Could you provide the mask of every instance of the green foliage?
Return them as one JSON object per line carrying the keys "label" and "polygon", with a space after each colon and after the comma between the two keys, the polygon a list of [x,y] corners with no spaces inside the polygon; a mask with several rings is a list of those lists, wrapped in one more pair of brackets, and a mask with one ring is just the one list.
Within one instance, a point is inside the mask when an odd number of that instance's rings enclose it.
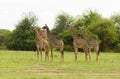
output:
{"label": "green foliage", "polygon": [[74,23],[75,27],[82,26],[86,27],[90,25],[92,23],[97,23],[95,22],[102,18],[101,15],[94,11],[88,10],[84,12],[83,13],[80,18],[79,16]]}
{"label": "green foliage", "polygon": [[73,41],[72,43],[73,39],[69,30],[64,30],[63,32],[58,35],[58,37],[62,39],[64,43],[65,47],[64,45],[64,50],[71,51],[73,51]]}
{"label": "green foliage", "polygon": [[113,47],[112,44],[117,40],[116,29],[114,23],[111,21],[102,17],[101,16],[101,15],[96,12],[94,12],[90,10],[91,11],[85,11],[87,12],[82,15],[84,17],[82,17],[75,21],[74,25],[76,26],[74,27],[83,26],[85,27],[85,31],[87,32],[90,37],[96,40],[100,43],[100,50],[103,51],[112,47]]}
{"label": "green foliage", "polygon": [[6,37],[12,32],[6,29],[0,29],[0,33],[4,35],[4,37]]}
{"label": "green foliage", "polygon": [[6,42],[6,44],[8,48],[8,49],[21,50],[35,50],[36,46],[35,48],[35,37],[34,32],[31,28],[32,25],[35,24],[36,20],[36,17],[32,15],[28,15],[30,16],[25,16],[16,26],[16,28],[13,32],[8,38]]}
{"label": "green foliage", "polygon": [[112,15],[110,19],[115,23],[116,27],[120,27],[120,13],[118,13],[113,15]]}
{"label": "green foliage", "polygon": [[[94,23],[98,20],[102,18],[101,15],[96,12],[97,11],[87,10],[87,11],[83,12],[83,14],[82,17],[80,18],[81,20],[80,21],[82,21],[83,25],[88,26],[89,24]],[[78,20],[79,21],[79,20]],[[81,23],[81,22],[80,23]]]}
{"label": "green foliage", "polygon": [[6,49],[5,42],[7,38],[11,33],[11,31],[4,29],[0,29],[1,38],[0,39],[0,49]]}
{"label": "green foliage", "polygon": [[64,45],[64,50],[69,50],[67,51],[73,50],[72,45],[72,40],[73,40],[69,30],[67,30],[66,24],[67,22],[71,22],[74,21],[73,17],[68,14],[64,12],[61,13],[57,15],[59,16],[56,17],[55,26],[52,30],[52,32],[55,36],[56,34],[56,37],[63,40],[65,47]]}
{"label": "green foliage", "polygon": [[105,49],[110,47],[110,44],[115,42],[117,38],[116,31],[115,33],[116,30],[113,22],[109,20],[105,19],[101,19],[97,21],[95,22],[97,23],[91,23],[88,27],[87,29],[89,29],[89,31],[93,34],[97,35],[99,39],[100,41],[101,39],[101,42],[100,47],[101,51],[105,50]]}
{"label": "green foliage", "polygon": [[120,45],[120,13],[115,13],[117,14],[112,15],[110,19],[110,20],[114,22],[116,30],[117,37],[117,41],[115,42],[114,42],[113,46],[113,50],[117,51],[115,52],[120,52],[119,47],[120,47],[119,43]]}
{"label": "green foliage", "polygon": [[73,21],[73,17],[64,12],[60,13],[62,14],[58,14],[57,18],[56,16],[55,26],[53,30],[52,31],[55,35],[59,35],[58,34],[63,32],[66,27],[65,27],[67,22],[72,22]]}
{"label": "green foliage", "polygon": [[[66,22],[72,22],[75,27],[77,33],[83,38],[83,36],[78,26],[84,26],[85,28],[85,30],[91,38],[97,40],[99,43],[100,41],[100,50],[103,51],[107,50],[111,50],[119,52],[120,36],[120,13],[112,15],[110,19],[103,18],[98,12],[90,10],[86,10],[88,11],[82,12],[84,13],[76,18],[72,18],[74,17],[64,12],[61,13],[57,15],[54,27],[52,30],[52,33],[58,38],[62,39],[64,41],[65,45],[64,50],[73,50],[73,44],[72,46],[73,39],[70,32],[66,26]],[[0,48],[3,47],[8,47],[6,48],[13,50],[11,49],[20,50],[34,50],[36,49],[35,44],[35,38],[34,31],[29,27],[32,25],[36,24],[37,19],[36,16],[33,15],[33,13],[29,13],[31,14],[25,16],[16,26],[16,29],[12,32],[11,32],[7,30],[0,29],[0,34],[3,34],[4,38],[4,39],[0,40]]]}
{"label": "green foliage", "polygon": [[[90,37],[96,40],[100,41],[97,34],[94,34],[94,33],[90,31],[90,29],[88,29],[88,25],[89,27],[90,28],[94,27],[92,26],[92,25],[96,24],[97,26],[97,21],[98,23],[101,19],[102,18],[101,15],[96,12],[91,10],[86,10],[88,11],[83,12],[82,16],[75,21],[74,24],[77,29],[78,33],[81,34],[80,31],[79,26],[84,27],[86,32],[87,32]],[[95,29],[96,28],[94,28],[94,29]]]}
{"label": "green foliage", "polygon": [[[119,20],[120,21],[118,14],[117,16],[113,16],[112,21],[104,18],[97,12],[89,10],[88,10],[84,12],[83,13],[80,17],[77,17],[77,19],[72,19],[71,16],[65,13],[58,15],[57,19],[56,20],[55,27],[52,31],[58,38],[62,38],[65,43],[65,49],[70,50],[68,49],[72,49],[72,44],[73,40],[70,32],[68,32],[66,28],[64,28],[66,24],[66,22],[73,22],[74,27],[75,25],[76,31],[80,36],[82,35],[80,29],[77,27],[82,26],[86,27],[85,28],[85,30],[91,38],[97,40],[100,44],[100,50],[103,51],[111,49],[113,50],[112,48],[116,46],[117,46],[118,43],[120,43],[120,30],[119,26],[120,24]],[[117,42],[115,41],[119,41],[119,42]],[[114,26],[117,25],[116,27]],[[118,37],[119,39],[117,39]]]}

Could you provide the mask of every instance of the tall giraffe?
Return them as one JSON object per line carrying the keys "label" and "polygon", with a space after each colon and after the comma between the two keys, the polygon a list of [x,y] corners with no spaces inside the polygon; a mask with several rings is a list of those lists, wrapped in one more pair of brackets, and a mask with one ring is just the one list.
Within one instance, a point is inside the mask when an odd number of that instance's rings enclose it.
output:
{"label": "tall giraffe", "polygon": [[45,62],[48,58],[49,61],[48,51],[49,45],[47,39],[44,37],[47,35],[44,34],[45,30],[44,30],[39,33],[36,27],[37,26],[32,26],[32,27],[35,32],[36,43],[37,51],[37,56],[39,59],[39,51],[40,49],[41,59],[42,62],[42,48],[44,48],[45,52]]}
{"label": "tall giraffe", "polygon": [[77,56],[78,48],[82,48],[84,50],[85,54],[85,57],[87,61],[88,59],[89,51],[88,50],[88,46],[85,40],[80,37],[79,36],[76,32],[74,26],[71,24],[67,24],[71,32],[73,39],[73,44],[75,57],[75,61],[77,61]]}
{"label": "tall giraffe", "polygon": [[99,50],[99,46],[98,42],[97,42],[90,37],[87,33],[86,31],[85,33],[84,27],[79,27],[83,35],[83,36],[87,43],[89,47],[89,53],[91,49],[95,49],[94,50],[96,53],[96,61],[98,61]]}
{"label": "tall giraffe", "polygon": [[51,50],[51,61],[53,61],[53,48],[57,47],[58,48],[60,49],[61,53],[61,60],[64,61],[64,50],[63,52],[64,45],[63,41],[58,39],[53,35],[52,34],[49,29],[46,23],[45,26],[42,27],[42,29],[46,29],[47,31],[47,36],[50,44]]}

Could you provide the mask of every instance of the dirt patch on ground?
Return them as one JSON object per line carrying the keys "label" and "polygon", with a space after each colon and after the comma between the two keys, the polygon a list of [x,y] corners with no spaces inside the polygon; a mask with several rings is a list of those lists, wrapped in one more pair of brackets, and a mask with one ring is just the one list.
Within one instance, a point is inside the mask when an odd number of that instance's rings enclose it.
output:
{"label": "dirt patch on ground", "polygon": [[118,73],[86,73],[84,74],[84,73],[80,75],[85,75],[88,76],[86,75],[93,76],[120,76],[120,74]]}
{"label": "dirt patch on ground", "polygon": [[40,73],[36,73],[38,74],[51,76],[63,75],[67,75],[67,73],[55,72],[44,72]]}
{"label": "dirt patch on ground", "polygon": [[18,72],[29,73],[33,74],[46,75],[52,76],[59,75],[67,75],[67,73],[56,71],[58,70],[51,71],[47,71],[43,72],[39,70],[23,70]]}

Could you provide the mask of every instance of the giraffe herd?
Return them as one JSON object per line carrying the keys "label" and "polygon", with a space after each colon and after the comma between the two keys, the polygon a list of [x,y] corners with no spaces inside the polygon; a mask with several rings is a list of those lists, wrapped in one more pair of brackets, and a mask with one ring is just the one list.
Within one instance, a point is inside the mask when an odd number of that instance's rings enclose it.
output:
{"label": "giraffe herd", "polygon": [[[40,49],[41,61],[42,59],[42,48],[44,48],[45,52],[45,61],[48,60],[49,60],[49,47],[50,45],[51,53],[51,61],[53,61],[53,48],[57,48],[55,47],[59,48],[59,49],[61,53],[61,61],[64,61],[64,42],[61,40],[56,38],[50,31],[48,26],[47,25],[46,23],[45,26],[42,27],[42,31],[39,33],[36,27],[37,26],[32,26],[32,27],[35,32],[36,39],[37,55],[38,59],[39,57],[39,51]],[[85,54],[85,57],[86,61],[90,60],[91,58],[90,53],[92,48],[96,53],[96,61],[98,61],[99,49],[99,45],[95,40],[91,39],[91,38],[84,29],[83,27],[79,27],[80,30],[83,35],[83,38],[80,37],[77,33],[74,27],[71,23],[68,23],[67,26],[69,29],[72,35],[73,39],[73,44],[75,59],[76,62],[78,57],[77,55],[78,51],[78,48],[84,49],[83,50]]]}

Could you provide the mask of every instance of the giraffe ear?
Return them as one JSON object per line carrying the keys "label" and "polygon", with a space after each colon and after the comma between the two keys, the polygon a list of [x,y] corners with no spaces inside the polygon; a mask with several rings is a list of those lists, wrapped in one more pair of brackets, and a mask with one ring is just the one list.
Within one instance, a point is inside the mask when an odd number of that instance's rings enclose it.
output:
{"label": "giraffe ear", "polygon": [[65,22],[66,25],[69,25],[69,22]]}
{"label": "giraffe ear", "polygon": [[83,27],[79,26],[77,26],[81,29]]}
{"label": "giraffe ear", "polygon": [[32,24],[31,26],[34,27],[36,25]]}
{"label": "giraffe ear", "polygon": [[72,23],[69,24],[72,25]]}

